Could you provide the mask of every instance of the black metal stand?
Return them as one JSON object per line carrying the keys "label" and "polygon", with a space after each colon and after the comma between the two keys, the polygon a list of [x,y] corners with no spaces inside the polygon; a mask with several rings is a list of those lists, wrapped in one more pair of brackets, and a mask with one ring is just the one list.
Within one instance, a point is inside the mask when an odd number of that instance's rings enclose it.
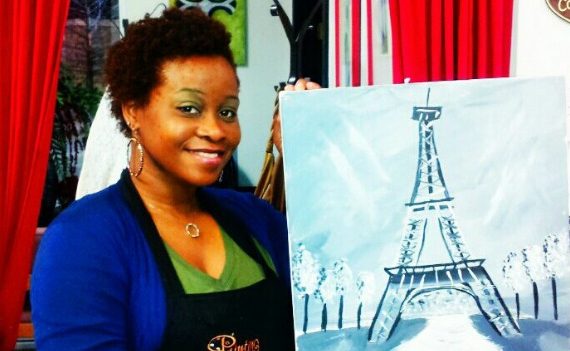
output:
{"label": "black metal stand", "polygon": [[[327,58],[328,8],[328,0],[293,0],[293,23],[281,5],[278,0],[273,0],[273,4],[270,8],[270,15],[279,17],[283,27],[290,46],[290,72],[286,83],[293,84],[301,77],[309,77],[323,86],[326,86],[327,80]],[[281,89],[285,82],[281,82]]]}

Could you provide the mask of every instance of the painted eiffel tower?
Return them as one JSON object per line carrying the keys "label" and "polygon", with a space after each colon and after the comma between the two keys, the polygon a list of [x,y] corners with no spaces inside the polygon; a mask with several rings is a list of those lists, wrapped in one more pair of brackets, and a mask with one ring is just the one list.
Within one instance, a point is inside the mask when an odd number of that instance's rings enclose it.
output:
{"label": "painted eiffel tower", "polygon": [[[426,107],[414,107],[412,119],[419,122],[419,151],[415,183],[410,202],[406,204],[407,208],[407,218],[405,223],[397,265],[385,269],[389,279],[368,332],[368,341],[383,342],[389,339],[397,326],[403,311],[415,298],[442,290],[452,291],[457,294],[464,293],[472,297],[481,314],[485,317],[495,331],[506,337],[520,334],[520,329],[505,304],[498,290],[483,265],[484,259],[473,259],[468,251],[456,222],[453,210],[453,199],[450,195],[444,180],[443,174],[436,147],[433,123],[441,118],[442,107],[429,107],[429,91],[428,89]],[[436,239],[426,237],[426,229],[431,225],[437,225],[450,261],[425,265],[418,265],[426,239]]]}

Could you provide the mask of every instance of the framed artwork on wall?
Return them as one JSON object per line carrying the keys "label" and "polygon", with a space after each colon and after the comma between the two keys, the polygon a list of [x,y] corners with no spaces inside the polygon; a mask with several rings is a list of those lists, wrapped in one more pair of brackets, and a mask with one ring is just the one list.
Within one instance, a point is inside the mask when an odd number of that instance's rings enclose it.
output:
{"label": "framed artwork on wall", "polygon": [[170,5],[183,9],[194,7],[199,7],[211,17],[215,18],[225,25],[231,35],[231,42],[230,44],[237,66],[245,66],[247,63],[247,19],[246,14],[247,5],[246,0],[170,0]]}

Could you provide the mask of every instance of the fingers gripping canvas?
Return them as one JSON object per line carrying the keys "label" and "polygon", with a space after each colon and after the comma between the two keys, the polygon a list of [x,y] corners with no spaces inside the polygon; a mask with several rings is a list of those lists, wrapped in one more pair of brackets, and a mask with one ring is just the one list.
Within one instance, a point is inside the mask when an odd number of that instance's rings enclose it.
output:
{"label": "fingers gripping canvas", "polygon": [[455,350],[568,350],[570,346],[570,287],[568,227],[568,189],[564,84],[562,78],[538,78],[530,79],[497,79],[426,83],[283,93],[281,101],[288,227],[289,231],[297,350],[437,350],[451,347]]}

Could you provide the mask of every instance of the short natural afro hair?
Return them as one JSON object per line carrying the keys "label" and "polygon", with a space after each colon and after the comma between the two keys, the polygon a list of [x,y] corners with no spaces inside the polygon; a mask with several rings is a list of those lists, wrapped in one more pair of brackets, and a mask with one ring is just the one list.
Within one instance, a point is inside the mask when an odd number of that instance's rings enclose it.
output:
{"label": "short natural afro hair", "polygon": [[229,46],[230,40],[230,35],[222,24],[212,19],[197,8],[182,10],[175,8],[169,8],[158,18],[147,17],[128,26],[125,37],[113,45],[109,50],[105,67],[105,77],[108,87],[108,93],[111,99],[111,110],[114,117],[118,119],[121,132],[129,138],[131,133],[122,114],[122,104],[133,101],[137,106],[144,106],[148,104],[152,90],[161,82],[160,70],[163,63],[169,60],[194,56],[220,56],[224,58],[235,68],[235,63]]}

